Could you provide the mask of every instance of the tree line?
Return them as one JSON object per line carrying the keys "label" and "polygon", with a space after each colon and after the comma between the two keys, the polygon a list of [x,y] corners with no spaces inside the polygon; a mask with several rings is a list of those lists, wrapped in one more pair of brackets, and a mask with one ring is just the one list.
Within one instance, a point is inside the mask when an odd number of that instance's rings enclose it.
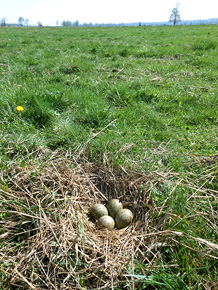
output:
{"label": "tree line", "polygon": [[[105,24],[104,23],[98,24],[87,23],[79,24],[79,22],[77,19],[75,22],[67,21],[69,20],[61,22],[57,21],[56,22],[56,26],[60,26],[61,25],[65,27],[78,26],[94,26],[105,25],[109,26],[112,25],[116,25],[111,23]],[[181,20],[181,18],[180,13],[178,7],[178,3],[177,6],[174,8],[173,9],[169,19],[169,23],[171,23],[172,21],[173,25],[174,25],[178,24]],[[24,19],[23,17],[19,17],[18,20],[18,24],[19,22],[20,26],[29,26],[29,19]],[[2,17],[2,18],[0,21],[1,28],[7,26],[7,21],[6,17]],[[39,27],[43,26],[41,22],[39,20],[38,25]],[[139,26],[141,26],[141,22],[139,22]]]}

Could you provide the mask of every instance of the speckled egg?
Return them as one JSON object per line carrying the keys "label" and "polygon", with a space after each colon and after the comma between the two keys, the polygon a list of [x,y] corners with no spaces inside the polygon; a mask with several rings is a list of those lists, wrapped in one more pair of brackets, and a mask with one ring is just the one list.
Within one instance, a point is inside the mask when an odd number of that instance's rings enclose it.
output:
{"label": "speckled egg", "polygon": [[100,218],[99,219],[97,223],[97,228],[100,229],[106,229],[111,230],[115,227],[115,223],[114,219],[110,216],[103,216]]}
{"label": "speckled egg", "polygon": [[108,211],[106,207],[107,206],[102,205],[104,204],[97,203],[92,206],[90,211],[91,211],[92,216],[96,219],[98,219],[103,216],[107,216],[108,215]]}
{"label": "speckled egg", "polygon": [[133,216],[132,212],[128,209],[123,209],[119,211],[116,216],[115,219],[116,226],[118,229],[123,228],[131,224],[132,220],[133,220]]}
{"label": "speckled egg", "polygon": [[107,205],[107,208],[110,216],[114,218],[115,218],[116,215],[118,211],[119,211],[124,208],[123,207],[123,206],[121,202],[117,199],[113,199],[109,201]]}

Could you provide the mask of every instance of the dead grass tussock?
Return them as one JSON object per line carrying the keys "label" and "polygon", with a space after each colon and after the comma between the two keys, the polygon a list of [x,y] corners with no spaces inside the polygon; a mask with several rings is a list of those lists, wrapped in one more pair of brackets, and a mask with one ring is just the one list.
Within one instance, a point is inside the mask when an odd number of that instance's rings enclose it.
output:
{"label": "dead grass tussock", "polygon": [[[0,253],[0,259],[3,271],[2,285],[10,285],[9,289],[16,289],[21,286],[25,289],[87,289],[113,289],[118,280],[128,279],[128,268],[134,275],[135,259],[146,265],[148,269],[156,266],[161,256],[159,249],[166,246],[171,246],[173,240],[178,244],[178,238],[184,233],[171,230],[165,230],[165,224],[171,220],[180,218],[169,211],[165,212],[165,206],[170,195],[174,193],[181,180],[175,182],[167,199],[161,206],[157,206],[151,195],[152,187],[160,182],[160,177],[155,174],[151,175],[129,174],[122,172],[115,172],[109,168],[99,166],[88,163],[69,162],[66,158],[55,155],[41,165],[30,164],[23,168],[18,168],[11,170],[10,188],[6,187],[0,190],[2,204],[0,226],[1,231],[0,240],[5,244]],[[97,230],[94,221],[90,215],[90,206],[96,202],[106,203],[110,198],[119,198],[127,208],[131,209],[134,215],[134,221],[132,225],[123,229],[110,232]],[[202,243],[206,248],[208,255],[214,257],[213,250],[217,249],[215,244],[196,237],[197,242]],[[154,212],[159,214],[154,217]]]}

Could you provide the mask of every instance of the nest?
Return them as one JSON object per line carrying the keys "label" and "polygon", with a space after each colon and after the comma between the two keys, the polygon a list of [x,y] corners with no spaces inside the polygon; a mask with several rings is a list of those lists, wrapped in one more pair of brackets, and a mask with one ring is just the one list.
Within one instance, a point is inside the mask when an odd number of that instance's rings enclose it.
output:
{"label": "nest", "polygon": [[[119,281],[120,285],[129,281],[129,273],[134,273],[135,261],[139,261],[148,267],[152,267],[159,258],[158,253],[158,246],[166,246],[166,239],[163,243],[164,231],[161,231],[161,223],[158,224],[153,215],[155,207],[151,197],[151,184],[157,182],[154,176],[147,175],[131,174],[121,171],[116,172],[107,167],[101,167],[88,163],[81,165],[76,162],[71,162],[64,158],[56,157],[40,165],[31,164],[22,168],[17,168],[10,172],[10,187],[3,189],[1,195],[5,210],[1,211],[3,216],[0,222],[3,229],[0,238],[5,240],[5,247],[1,253],[0,259],[4,265],[3,269],[2,280],[3,285],[9,285],[9,289],[113,289]],[[90,208],[93,203],[100,202],[104,204],[111,198],[118,198],[123,202],[124,206],[132,211],[134,216],[133,223],[128,227],[123,229],[110,231],[103,231],[96,228],[95,220],[90,216]]]}

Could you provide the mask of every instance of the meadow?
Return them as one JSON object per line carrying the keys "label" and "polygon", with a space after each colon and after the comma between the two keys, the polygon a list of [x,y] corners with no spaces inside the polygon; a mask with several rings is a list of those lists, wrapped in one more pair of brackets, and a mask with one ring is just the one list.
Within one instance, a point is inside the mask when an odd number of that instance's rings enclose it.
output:
{"label": "meadow", "polygon": [[[218,37],[216,25],[194,26],[135,27],[41,27],[0,28],[0,138],[0,289],[215,289],[218,285],[217,249],[218,219],[217,197],[218,191]],[[78,191],[82,190],[89,203],[93,197],[86,192],[91,192],[97,200],[102,198],[106,200],[110,196],[128,200],[131,205],[138,204],[135,214],[140,216],[127,231],[132,244],[120,251],[121,259],[117,263],[122,266],[115,276],[110,264],[110,254],[101,252],[102,260],[97,255],[89,261],[90,253],[85,243],[97,244],[95,227],[87,224],[88,214],[85,208],[83,219],[79,214],[74,217],[76,222],[71,229],[80,241],[75,247],[67,247],[69,240],[65,238],[66,244],[63,248],[61,223],[68,227],[66,220],[71,218],[68,210],[71,189],[79,201]],[[42,245],[48,229],[50,250],[38,247],[38,254],[33,259],[34,243]],[[116,231],[112,231],[113,241],[117,240]],[[115,251],[112,246],[105,237],[111,252]],[[18,111],[16,106],[22,106],[24,110]],[[118,234],[120,241],[125,231]],[[142,220],[148,224],[139,226]],[[102,269],[96,261],[105,265]],[[72,179],[72,172],[78,179]],[[133,244],[137,237],[138,245]],[[127,261],[122,255],[126,252]],[[89,226],[93,229],[86,233]]]}

